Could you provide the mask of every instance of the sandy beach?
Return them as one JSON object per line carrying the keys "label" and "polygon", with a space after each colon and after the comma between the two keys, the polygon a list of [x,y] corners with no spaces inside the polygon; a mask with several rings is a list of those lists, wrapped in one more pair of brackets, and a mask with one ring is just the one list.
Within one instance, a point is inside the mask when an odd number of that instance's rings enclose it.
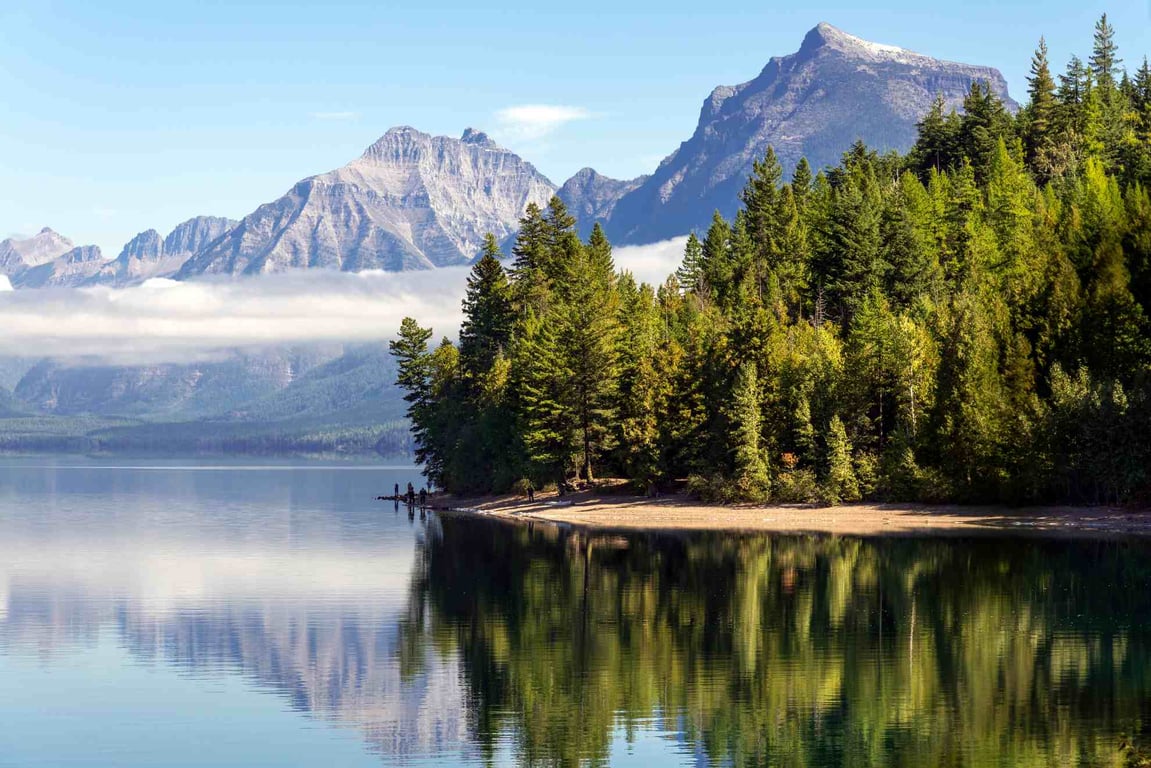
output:
{"label": "sandy beach", "polygon": [[511,520],[546,521],[607,530],[752,531],[756,532],[813,533],[860,536],[929,534],[963,534],[983,532],[1036,532],[1075,535],[1151,535],[1151,511],[1108,507],[1018,507],[859,503],[825,507],[810,505],[707,505],[677,494],[655,498],[597,493],[593,491],[570,494],[561,499],[552,494],[538,494],[534,504],[517,495],[468,499],[436,498],[436,506],[459,512],[485,515]]}

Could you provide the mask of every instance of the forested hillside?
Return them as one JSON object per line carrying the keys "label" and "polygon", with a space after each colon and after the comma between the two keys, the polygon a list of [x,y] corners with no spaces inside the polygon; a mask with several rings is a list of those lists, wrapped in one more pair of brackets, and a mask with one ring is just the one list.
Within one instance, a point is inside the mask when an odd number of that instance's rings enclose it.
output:
{"label": "forested hillside", "polygon": [[835,167],[816,174],[802,161],[787,182],[770,149],[743,190],[743,207],[730,222],[717,214],[706,234],[689,239],[681,269],[658,288],[614,270],[610,246],[599,227],[582,243],[558,198],[544,211],[532,205],[522,222],[510,270],[504,268],[494,237],[472,271],[459,342],[427,346],[433,332],[408,319],[394,344],[420,459],[433,482],[452,491],[502,491],[525,479],[538,484],[575,476],[622,475],[644,489],[684,478],[704,498],[792,501],[853,499],[1120,502],[1146,499],[1151,489],[1151,330],[1147,317],[1151,296],[1151,72],[1145,60],[1132,76],[1123,70],[1106,16],[1096,26],[1093,52],[1053,78],[1042,41],[1032,60],[1029,103],[1014,117],[986,85],[974,84],[959,114],[938,105],[920,122],[918,142],[907,156],[878,155],[859,143]]}

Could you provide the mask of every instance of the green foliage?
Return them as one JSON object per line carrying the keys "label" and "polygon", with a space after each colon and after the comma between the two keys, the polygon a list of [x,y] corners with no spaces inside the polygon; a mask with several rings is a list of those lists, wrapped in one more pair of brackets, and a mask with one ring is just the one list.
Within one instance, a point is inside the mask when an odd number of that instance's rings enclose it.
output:
{"label": "green foliage", "polygon": [[829,505],[836,505],[843,501],[856,501],[860,499],[860,490],[853,466],[852,447],[840,416],[834,416],[828,425],[826,443],[826,478],[822,488],[822,501]]}
{"label": "green foliage", "polygon": [[1127,502],[1151,497],[1151,321],[1151,66],[1130,77],[1121,70],[1112,28],[1102,18],[1088,65],[1075,57],[1055,82],[1042,39],[1032,59],[1028,106],[1013,116],[985,83],[973,82],[960,114],[939,99],[919,125],[919,139],[907,157],[880,155],[857,143],[837,166],[816,175],[802,162],[788,184],[771,149],[755,164],[733,221],[716,213],[703,239],[690,235],[678,273],[656,290],[615,272],[610,245],[598,226],[582,244],[561,201],[527,207],[507,277],[491,238],[470,279],[458,356],[450,344],[429,353],[430,332],[407,320],[394,347],[420,457],[435,481],[450,489],[504,490],[524,476],[540,482],[615,474],[644,489],[689,479],[689,490],[713,500],[849,501],[856,499],[1028,502]]}
{"label": "green foliage", "polygon": [[731,427],[732,477],[735,489],[732,496],[755,501],[766,500],[770,492],[770,479],[766,460],[761,445],[761,395],[755,363],[744,362],[737,372],[731,396]]}

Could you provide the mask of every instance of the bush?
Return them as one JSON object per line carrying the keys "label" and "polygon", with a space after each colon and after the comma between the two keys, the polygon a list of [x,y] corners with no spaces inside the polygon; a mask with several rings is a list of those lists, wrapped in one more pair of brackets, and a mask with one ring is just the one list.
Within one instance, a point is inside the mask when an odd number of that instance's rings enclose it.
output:
{"label": "bush", "polygon": [[709,503],[730,503],[750,501],[767,501],[766,489],[761,492],[752,491],[740,484],[728,478],[718,475],[691,475],[687,481],[687,491],[692,496]]}
{"label": "bush", "polygon": [[775,487],[775,500],[785,503],[808,503],[815,502],[819,497],[819,488],[815,473],[810,469],[797,469],[783,472],[777,475]]}

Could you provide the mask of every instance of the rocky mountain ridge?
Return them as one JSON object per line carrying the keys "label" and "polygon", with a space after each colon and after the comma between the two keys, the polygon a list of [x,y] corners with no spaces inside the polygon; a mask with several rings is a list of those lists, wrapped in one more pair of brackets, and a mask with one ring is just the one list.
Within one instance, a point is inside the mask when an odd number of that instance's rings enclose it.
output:
{"label": "rocky mountain ridge", "polygon": [[757,77],[740,85],[716,87],[703,103],[696,131],[641,184],[615,201],[607,200],[606,232],[615,243],[632,244],[654,242],[706,228],[714,210],[732,217],[739,204],[739,194],[754,164],[772,145],[787,174],[803,156],[816,169],[836,164],[841,154],[859,139],[875,149],[906,151],[916,139],[916,124],[940,95],[949,107],[959,108],[974,81],[986,82],[1011,110],[1018,107],[1008,94],[1005,78],[994,68],[943,61],[897,47],[869,42],[822,22],[807,34],[797,53],[772,58]]}
{"label": "rocky mountain ridge", "polygon": [[477,254],[487,231],[502,239],[513,233],[528,203],[545,204],[557,188],[524,159],[500,147],[484,133],[468,128],[460,139],[425,134],[407,126],[392,128],[355,160],[339,169],[300,181],[287,194],[248,215],[224,237],[186,262],[176,278],[185,279],[204,274],[257,274],[302,268],[322,268],[346,271],[419,269],[466,264]]}
{"label": "rocky mountain ridge", "polygon": [[822,22],[808,33],[796,53],[771,59],[757,77],[739,85],[718,87],[703,101],[696,131],[649,176],[618,181],[585,167],[558,188],[528,162],[471,127],[458,138],[428,135],[408,126],[393,127],[346,166],[301,180],[284,195],[236,221],[215,217],[193,217],[162,239],[154,229],[139,233],[113,261],[105,262],[93,246],[75,248],[72,242],[47,228],[34,237],[0,241],[0,270],[18,288],[64,286],[128,286],[156,277],[190,279],[210,275],[255,275],[292,269],[381,270],[397,271],[467,264],[477,253],[487,232],[508,244],[528,203],[543,205],[557,193],[576,217],[585,237],[598,220],[616,244],[646,244],[706,228],[714,210],[732,216],[753,163],[772,145],[787,172],[803,156],[817,169],[832,164],[858,139],[879,150],[907,150],[915,140],[917,123],[938,95],[957,108],[974,81],[985,81],[1013,109],[1002,74],[992,68],[939,60],[894,46],[869,42]]}

